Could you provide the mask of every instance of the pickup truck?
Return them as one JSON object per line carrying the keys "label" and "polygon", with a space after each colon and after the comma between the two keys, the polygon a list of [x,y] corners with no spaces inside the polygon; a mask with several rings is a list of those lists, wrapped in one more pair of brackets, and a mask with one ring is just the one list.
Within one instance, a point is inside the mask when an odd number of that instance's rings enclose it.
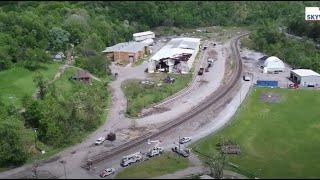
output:
{"label": "pickup truck", "polygon": [[200,68],[198,72],[198,75],[203,75],[204,69],[205,68]]}

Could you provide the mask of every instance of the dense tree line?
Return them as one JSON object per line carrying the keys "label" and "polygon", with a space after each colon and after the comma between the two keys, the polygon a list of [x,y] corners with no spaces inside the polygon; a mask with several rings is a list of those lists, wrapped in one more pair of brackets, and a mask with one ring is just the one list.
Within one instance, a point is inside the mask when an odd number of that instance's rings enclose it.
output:
{"label": "dense tree line", "polygon": [[[184,1],[142,1],[128,1],[124,2],[114,1],[95,1],[91,2],[81,1],[46,2],[26,1],[2,1],[0,5],[0,72],[15,66],[23,66],[31,71],[41,68],[42,64],[51,61],[51,56],[61,51],[65,53],[73,45],[76,65],[82,67],[99,76],[105,76],[107,63],[101,53],[104,48],[119,42],[131,40],[133,33],[160,26],[173,27],[190,27],[224,25],[230,25],[247,26],[256,25],[257,29],[250,37],[254,44],[254,48],[270,55],[276,55],[295,67],[308,68],[320,71],[319,60],[320,56],[313,43],[307,40],[300,41],[288,39],[278,31],[278,27],[287,26],[289,32],[302,36],[307,36],[319,42],[319,25],[304,23],[304,6],[320,6],[319,2],[258,2]],[[78,140],[80,132],[87,132],[97,127],[107,98],[106,85],[99,85],[87,86],[75,85],[70,96],[65,96],[53,85],[46,87],[48,81],[39,75],[34,80],[40,91],[40,100],[34,100],[30,97],[25,97],[22,102],[26,112],[20,114],[13,106],[7,106],[0,102],[0,162],[0,167],[24,163],[30,154],[23,138],[27,136],[26,128],[38,128],[38,138],[42,143],[56,147],[65,146]]]}
{"label": "dense tree line", "polygon": [[[22,101],[25,111],[20,114],[15,107],[6,105],[0,101],[0,144],[0,167],[8,167],[22,164],[35,152],[33,140],[29,141],[27,137],[33,137],[33,129],[37,128],[37,140],[46,145],[55,148],[60,148],[79,141],[86,133],[92,131],[101,123],[101,119],[108,102],[107,84],[95,83],[91,86],[82,84],[78,82],[74,82],[71,92],[63,93],[64,90],[58,88],[53,84],[46,86],[47,81],[39,74],[33,79],[42,93],[38,101],[30,96],[25,96]],[[27,149],[34,149],[33,151],[27,151]]]}
{"label": "dense tree line", "polygon": [[[138,31],[137,27],[114,18],[110,18],[107,7],[101,7],[92,9],[89,4],[82,2],[20,2],[3,2],[0,11],[0,71],[8,69],[14,65],[21,65],[30,70],[34,70],[41,68],[41,64],[50,61],[50,57],[60,51],[64,52],[73,44],[76,48],[75,55],[85,60],[88,56],[94,56],[103,60],[101,52],[105,46],[130,39],[133,32]],[[96,70],[101,74],[101,70]]]}
{"label": "dense tree line", "polygon": [[[62,147],[74,142],[82,132],[89,132],[99,125],[104,109],[107,104],[108,94],[106,89],[108,84],[93,83],[93,86],[87,86],[77,82],[73,82],[73,87],[71,92],[63,93],[63,89],[56,88],[54,84],[50,84],[43,93],[41,100],[35,100],[28,96],[24,97],[23,101],[23,105],[26,109],[24,113],[22,113],[23,118],[27,127],[38,128],[38,138],[45,144],[57,147]],[[43,82],[42,78],[37,77],[35,80],[39,86]]]}
{"label": "dense tree line", "polygon": [[318,23],[313,23],[302,21],[295,20],[291,22],[290,22],[288,26],[288,33],[296,35],[302,37],[307,37],[313,40],[318,44],[320,44],[320,24]]}
{"label": "dense tree line", "polygon": [[[10,1],[0,3],[0,71],[9,68],[16,63],[21,63],[28,69],[33,70],[41,67],[37,62],[46,62],[50,60],[50,55],[60,51],[65,51],[70,43],[81,47],[76,50],[83,57],[88,57],[83,55],[95,56],[97,58],[101,57],[100,53],[103,47],[114,44],[118,42],[131,39],[133,31],[135,32],[159,26],[168,26],[187,27],[221,25],[243,25],[262,24],[267,21],[271,21],[283,25],[289,26],[292,31],[302,35],[306,33],[312,38],[318,39],[318,26],[312,26],[310,31],[304,29],[298,30],[296,23],[299,27],[304,17],[304,6],[320,6],[319,2],[252,2],[188,1],[164,1],[160,2],[152,1],[127,1],[123,2],[113,1],[101,1],[87,2],[83,1],[65,2],[36,2]],[[101,74],[100,70],[94,69]],[[95,45],[90,44],[91,41]]]}
{"label": "dense tree line", "polygon": [[28,156],[26,151],[24,147],[23,138],[23,130],[24,128],[22,123],[21,122],[21,117],[17,111],[13,106],[8,106],[1,102],[1,99],[0,101],[0,137],[1,135],[0,142],[1,146],[0,147],[0,167],[8,167],[14,165],[18,165],[22,163],[26,160]]}
{"label": "dense tree line", "polygon": [[268,25],[262,26],[250,35],[252,45],[251,45],[253,49],[263,52],[271,56],[272,55],[277,56],[284,61],[289,64],[294,68],[303,68],[312,69],[316,71],[320,72],[320,51],[316,47],[315,43],[313,41],[306,39],[300,39],[300,40],[287,37],[283,32],[279,32],[276,26],[271,25],[267,24]]}

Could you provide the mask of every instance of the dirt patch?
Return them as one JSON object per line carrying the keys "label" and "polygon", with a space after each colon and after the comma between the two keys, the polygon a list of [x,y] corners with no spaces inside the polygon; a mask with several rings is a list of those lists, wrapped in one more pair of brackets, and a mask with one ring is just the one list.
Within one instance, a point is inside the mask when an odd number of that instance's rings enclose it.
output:
{"label": "dirt patch", "polygon": [[259,97],[260,102],[275,103],[280,103],[282,100],[281,95],[277,93],[261,93]]}
{"label": "dirt patch", "polygon": [[117,134],[122,138],[126,140],[131,140],[136,138],[147,132],[148,132],[151,130],[147,127],[136,127],[132,126],[126,129],[121,129],[116,131],[116,135]]}
{"label": "dirt patch", "polygon": [[139,118],[149,116],[153,114],[156,114],[168,111],[170,110],[170,108],[164,107],[154,107],[147,109],[143,109],[142,111],[138,116]]}
{"label": "dirt patch", "polygon": [[320,123],[316,123],[318,124],[315,124],[311,127],[318,129],[320,129]]}
{"label": "dirt patch", "polygon": [[54,157],[44,160],[40,163],[38,164],[42,164],[51,163],[60,159],[60,156],[54,156]]}
{"label": "dirt patch", "polygon": [[208,84],[209,82],[209,81],[202,79],[197,82],[199,82],[199,86],[201,86],[205,84]]}

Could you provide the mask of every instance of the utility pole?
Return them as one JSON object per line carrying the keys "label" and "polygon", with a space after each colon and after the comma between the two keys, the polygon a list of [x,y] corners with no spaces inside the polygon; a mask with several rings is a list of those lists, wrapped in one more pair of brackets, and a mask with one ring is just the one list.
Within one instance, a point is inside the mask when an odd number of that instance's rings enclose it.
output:
{"label": "utility pole", "polygon": [[38,179],[37,170],[38,164],[35,160],[35,163],[34,163],[32,171],[33,171],[33,177],[36,179]]}
{"label": "utility pole", "polygon": [[67,179],[65,166],[66,162],[65,160],[60,160],[62,161],[58,161],[62,164],[63,164],[64,170],[65,179]]}
{"label": "utility pole", "polygon": [[35,147],[37,151],[37,143],[36,145],[37,139],[37,128],[34,128],[35,136]]}
{"label": "utility pole", "polygon": [[179,138],[178,142],[179,148],[180,150],[180,141],[179,143],[180,139],[180,132],[179,134]]}
{"label": "utility pole", "polygon": [[240,108],[241,102],[241,85],[240,87],[240,95],[239,106]]}

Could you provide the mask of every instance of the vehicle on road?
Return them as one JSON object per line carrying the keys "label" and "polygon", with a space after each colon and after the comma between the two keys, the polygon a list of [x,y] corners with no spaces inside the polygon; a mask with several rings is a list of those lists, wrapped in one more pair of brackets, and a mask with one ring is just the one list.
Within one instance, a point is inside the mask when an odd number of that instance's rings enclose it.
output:
{"label": "vehicle on road", "polygon": [[104,169],[100,174],[100,177],[103,178],[107,176],[111,175],[115,173],[115,169],[113,168],[106,168],[108,169]]}
{"label": "vehicle on road", "polygon": [[208,64],[213,64],[214,60],[215,59],[210,58],[206,61],[208,61]]}
{"label": "vehicle on road", "polygon": [[156,146],[152,148],[152,150],[151,148],[147,154],[147,156],[152,157],[159,155],[163,153],[163,148]]}
{"label": "vehicle on road", "polygon": [[295,89],[299,88],[299,84],[295,83],[291,84],[289,84],[289,88],[294,89]]}
{"label": "vehicle on road", "polygon": [[100,137],[96,140],[95,145],[99,145],[103,143],[106,139],[106,137],[102,136]]}
{"label": "vehicle on road", "polygon": [[125,167],[134,163],[139,162],[143,160],[143,157],[141,153],[142,152],[139,152],[129,155],[123,157],[120,164],[121,166]]}
{"label": "vehicle on road", "polygon": [[185,148],[187,149],[179,148],[179,146],[174,146],[172,149],[173,152],[175,152],[180,155],[184,157],[188,157],[190,154],[190,149]]}
{"label": "vehicle on road", "polygon": [[179,142],[180,144],[184,144],[191,141],[191,137],[184,137],[180,139]]}
{"label": "vehicle on road", "polygon": [[203,75],[204,69],[205,68],[200,68],[198,72],[198,75]]}
{"label": "vehicle on road", "polygon": [[243,77],[244,82],[245,81],[251,81],[251,78],[249,76],[245,75]]}

